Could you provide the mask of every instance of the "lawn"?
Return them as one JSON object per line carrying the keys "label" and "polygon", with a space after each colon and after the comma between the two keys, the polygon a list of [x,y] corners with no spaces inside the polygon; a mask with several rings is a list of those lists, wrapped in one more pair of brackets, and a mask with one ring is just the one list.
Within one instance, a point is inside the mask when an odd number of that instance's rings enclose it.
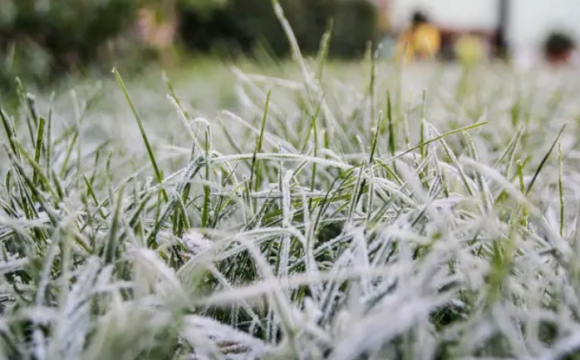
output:
{"label": "lawn", "polygon": [[501,64],[467,66],[426,63],[399,67],[371,57],[353,63],[304,58],[295,53],[295,61],[224,62],[206,57],[166,73],[155,67],[136,77],[123,78],[123,68],[106,77],[78,79],[63,83],[53,98],[44,92],[27,97],[24,89],[20,109],[3,113],[0,161],[0,273],[0,359],[480,359],[577,359],[580,346],[579,148],[578,133],[580,83],[574,71],[542,69],[522,72]]}

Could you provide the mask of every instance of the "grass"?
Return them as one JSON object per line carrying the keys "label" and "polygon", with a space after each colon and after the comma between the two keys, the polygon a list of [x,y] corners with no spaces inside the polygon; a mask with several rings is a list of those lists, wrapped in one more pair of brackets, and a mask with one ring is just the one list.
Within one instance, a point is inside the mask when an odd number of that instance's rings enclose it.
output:
{"label": "grass", "polygon": [[21,88],[21,106],[14,112],[3,111],[0,201],[0,359],[9,359],[539,359],[578,359],[580,346],[579,180],[577,83],[575,74],[537,69],[525,74],[500,64],[484,64],[468,69],[457,65],[413,64],[402,69],[369,56],[361,63],[327,62],[325,37],[317,60],[302,57],[294,43],[294,61],[267,68],[245,61],[230,69],[204,61],[188,70],[167,73],[166,82],[157,70],[140,79],[123,79],[119,70],[93,87],[90,79],[75,84],[67,93],[33,97]]}

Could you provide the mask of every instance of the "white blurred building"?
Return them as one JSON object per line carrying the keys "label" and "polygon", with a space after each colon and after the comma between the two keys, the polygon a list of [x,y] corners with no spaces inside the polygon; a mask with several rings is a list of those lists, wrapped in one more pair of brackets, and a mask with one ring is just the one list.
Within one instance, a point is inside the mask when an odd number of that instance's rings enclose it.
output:
{"label": "white blurred building", "polygon": [[[512,50],[520,54],[536,51],[551,30],[564,30],[580,41],[580,0],[509,0],[508,22],[506,36]],[[388,4],[391,21],[396,30],[406,25],[413,11],[417,9],[425,11],[436,24],[445,28],[453,28],[459,30],[468,30],[472,29],[494,31],[498,25],[499,9],[499,0],[377,0]]]}

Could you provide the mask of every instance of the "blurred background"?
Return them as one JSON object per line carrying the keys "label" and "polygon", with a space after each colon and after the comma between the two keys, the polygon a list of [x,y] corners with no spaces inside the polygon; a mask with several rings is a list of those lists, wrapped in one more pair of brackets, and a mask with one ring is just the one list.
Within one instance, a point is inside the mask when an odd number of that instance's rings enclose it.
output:
{"label": "blurred background", "polygon": [[[16,75],[28,83],[44,86],[51,84],[69,74],[90,74],[119,67],[125,72],[137,73],[151,63],[160,63],[166,68],[178,66],[188,59],[210,55],[226,61],[242,57],[257,60],[285,58],[289,55],[289,46],[269,0],[0,0],[0,91],[12,88]],[[315,54],[319,49],[321,38],[333,18],[329,57],[336,59],[354,59],[362,57],[369,41],[380,46],[380,57],[385,60],[467,62],[494,61],[498,59],[522,66],[540,63],[555,65],[570,65],[576,62],[576,42],[580,33],[580,0],[279,0],[305,54]]]}

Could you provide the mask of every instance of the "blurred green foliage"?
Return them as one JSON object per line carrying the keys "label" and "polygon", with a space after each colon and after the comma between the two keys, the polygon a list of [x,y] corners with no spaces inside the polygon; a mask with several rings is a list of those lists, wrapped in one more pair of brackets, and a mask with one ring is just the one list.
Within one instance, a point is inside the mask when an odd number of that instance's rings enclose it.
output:
{"label": "blurred green foliage", "polygon": [[[288,42],[274,13],[271,0],[0,0],[0,90],[13,88],[14,78],[18,76],[27,83],[48,84],[71,70],[83,69],[88,63],[110,71],[111,63],[107,61],[122,48],[135,65],[143,64],[152,51],[137,45],[135,27],[139,8],[145,6],[156,11],[160,20],[176,21],[180,24],[178,38],[186,48],[195,52],[220,51],[229,55],[252,51],[258,42],[276,56],[288,55],[289,49]],[[364,52],[366,40],[374,40],[377,18],[376,10],[368,0],[280,0],[304,53],[317,51],[329,19],[334,18],[334,31],[330,55],[345,57],[357,56]]]}
{"label": "blurred green foliage", "polygon": [[[201,12],[206,12],[211,11],[216,8],[222,6],[226,4],[228,0],[178,0],[180,6],[196,11]],[[156,0],[151,0],[154,2]]]}
{"label": "blurred green foliage", "polygon": [[[289,46],[280,24],[273,11],[271,0],[229,0],[227,4],[208,15],[186,8],[181,8],[180,34],[185,46],[197,51],[216,51],[231,54],[250,51],[259,43],[270,51],[271,55],[282,56],[289,54]],[[313,53],[319,49],[320,42],[330,19],[334,19],[333,34],[330,51],[330,56],[353,57],[363,55],[368,40],[376,40],[378,16],[376,7],[369,0],[279,0],[304,53]]]}
{"label": "blurred green foliage", "polygon": [[0,9],[0,62],[0,80],[10,80],[15,75],[37,83],[50,80],[62,72],[95,59],[103,45],[122,31],[127,25],[132,23],[136,12],[135,2],[124,0],[3,0]]}
{"label": "blurred green foliage", "polygon": [[215,9],[226,5],[229,0],[126,0],[136,2],[138,7],[145,7],[157,11],[158,20],[164,20],[174,15],[172,12],[178,9],[183,10],[185,9],[199,14],[203,16],[207,16]]}

